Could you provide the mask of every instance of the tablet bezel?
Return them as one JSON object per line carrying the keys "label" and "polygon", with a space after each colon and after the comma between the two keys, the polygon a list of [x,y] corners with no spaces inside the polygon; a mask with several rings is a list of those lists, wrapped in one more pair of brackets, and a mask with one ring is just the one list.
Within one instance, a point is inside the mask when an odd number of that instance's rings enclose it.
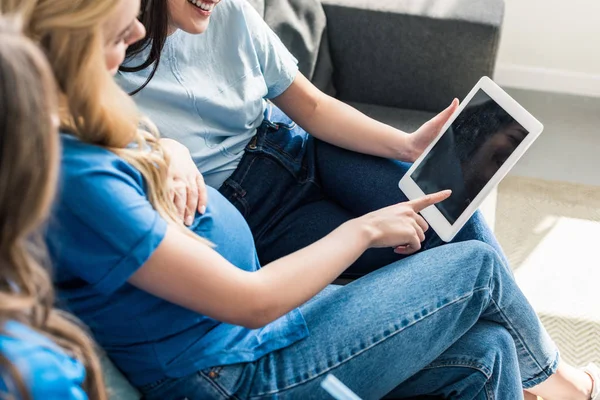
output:
{"label": "tablet bezel", "polygon": [[453,224],[448,221],[435,205],[426,208],[420,213],[443,241],[450,242],[458,232],[476,211],[487,196],[500,182],[542,132],[543,128],[542,124],[488,77],[482,77],[465,98],[458,109],[441,129],[440,133],[425,150],[399,182],[399,187],[410,200],[424,196],[425,194],[413,179],[411,175],[442,136],[478,91],[482,90],[529,132],[525,138],[465,210]]}

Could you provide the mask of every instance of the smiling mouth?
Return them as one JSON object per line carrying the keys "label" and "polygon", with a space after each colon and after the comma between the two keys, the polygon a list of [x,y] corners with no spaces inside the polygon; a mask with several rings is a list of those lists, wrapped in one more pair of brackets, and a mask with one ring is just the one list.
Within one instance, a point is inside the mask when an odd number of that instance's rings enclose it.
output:
{"label": "smiling mouth", "polygon": [[200,0],[187,0],[188,2],[189,3],[202,10],[207,12],[211,12],[215,9],[216,3],[208,2],[204,2]]}

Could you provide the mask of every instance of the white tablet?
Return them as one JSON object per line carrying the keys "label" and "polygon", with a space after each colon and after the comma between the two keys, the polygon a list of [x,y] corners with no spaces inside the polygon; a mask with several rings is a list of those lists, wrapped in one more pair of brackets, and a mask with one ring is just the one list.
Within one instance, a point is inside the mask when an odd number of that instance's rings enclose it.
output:
{"label": "white tablet", "polygon": [[400,188],[410,200],[446,189],[452,189],[452,195],[446,200],[423,210],[421,214],[444,242],[451,241],[477,209],[488,194],[505,176],[543,130],[543,125],[490,79],[484,76],[465,98],[459,108],[442,129],[438,136],[416,161],[399,183]]}

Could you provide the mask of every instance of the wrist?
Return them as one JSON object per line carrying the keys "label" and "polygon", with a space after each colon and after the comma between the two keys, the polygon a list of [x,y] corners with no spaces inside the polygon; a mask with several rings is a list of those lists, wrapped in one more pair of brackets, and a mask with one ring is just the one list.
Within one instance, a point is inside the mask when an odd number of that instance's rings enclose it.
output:
{"label": "wrist", "polygon": [[394,154],[392,158],[396,160],[410,162],[414,161],[413,155],[414,153],[413,142],[410,134],[407,133],[400,130],[395,129],[395,133],[394,136],[396,139],[393,145],[393,150]]}
{"label": "wrist", "polygon": [[363,248],[366,250],[373,247],[374,242],[375,244],[379,237],[379,230],[374,227],[369,221],[369,214],[353,219],[343,224],[342,227],[344,227],[351,231]]}

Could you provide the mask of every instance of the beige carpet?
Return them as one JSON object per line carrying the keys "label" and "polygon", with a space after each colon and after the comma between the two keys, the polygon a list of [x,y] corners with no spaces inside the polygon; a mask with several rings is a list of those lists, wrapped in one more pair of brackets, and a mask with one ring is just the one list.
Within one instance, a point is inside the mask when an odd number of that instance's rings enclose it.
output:
{"label": "beige carpet", "polygon": [[538,179],[507,177],[499,187],[496,220],[496,234],[505,250],[515,272],[517,281],[529,299],[560,349],[564,359],[571,363],[581,366],[591,361],[600,363],[600,203],[600,187],[545,181]]}

